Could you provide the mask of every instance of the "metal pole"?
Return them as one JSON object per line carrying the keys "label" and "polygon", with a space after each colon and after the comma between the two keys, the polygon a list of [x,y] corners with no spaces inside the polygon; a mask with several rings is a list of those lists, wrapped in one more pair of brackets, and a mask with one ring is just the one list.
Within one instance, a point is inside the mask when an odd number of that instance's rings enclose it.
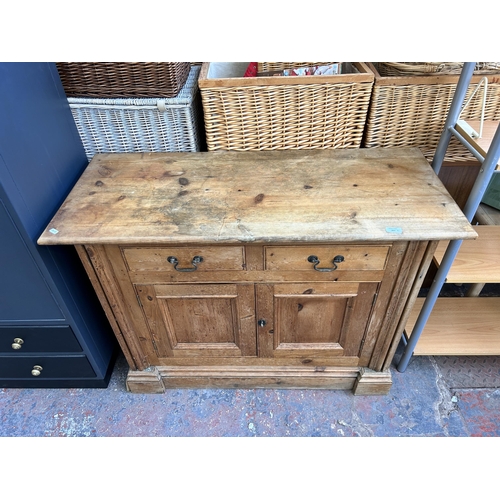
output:
{"label": "metal pole", "polygon": [[[398,371],[403,372],[405,371],[415,348],[440,292],[455,258],[462,243],[462,240],[453,240],[449,244],[425,300],[403,354],[397,367]],[[464,214],[470,222],[474,216],[481,201],[493,173],[500,158],[500,125],[496,131],[482,166],[463,210]]]}
{"label": "metal pole", "polygon": [[484,156],[476,150],[476,148],[467,141],[456,129],[450,129],[450,131],[455,138],[465,147],[469,150],[469,151],[478,161],[478,162],[482,164],[485,160]]}
{"label": "metal pole", "polygon": [[487,153],[484,161],[481,166],[480,171],[465,205],[463,211],[468,220],[471,221],[474,216],[487,188],[492,176],[493,175],[499,175],[494,173],[495,170],[500,158],[500,126],[498,126]]}
{"label": "metal pole", "polygon": [[[450,268],[455,258],[462,243],[462,240],[453,240],[449,244],[425,300],[405,349],[397,367],[398,371],[404,372],[407,367],[417,343],[427,322],[439,294],[445,281]],[[454,129],[461,111],[475,66],[475,62],[466,62],[463,67],[444,127],[444,128],[433,159],[432,167],[437,175],[440,171],[452,134],[449,129]]]}
{"label": "metal pole", "polygon": [[433,170],[438,174],[441,168],[451,137],[450,128],[454,128],[460,114],[475,67],[475,62],[465,62],[461,72],[444,127],[432,163]]}
{"label": "metal pole", "polygon": [[457,254],[463,240],[451,240],[444,255],[440,266],[436,274],[425,300],[405,349],[397,367],[398,372],[404,372],[407,367],[417,343],[425,326],[439,294],[445,281],[450,268]]}

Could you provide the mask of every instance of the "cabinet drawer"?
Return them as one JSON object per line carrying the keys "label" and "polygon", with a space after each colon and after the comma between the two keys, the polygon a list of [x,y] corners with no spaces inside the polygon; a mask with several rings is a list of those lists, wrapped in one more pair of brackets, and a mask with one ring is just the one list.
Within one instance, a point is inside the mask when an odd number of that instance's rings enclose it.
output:
{"label": "cabinet drawer", "polygon": [[[88,359],[84,356],[35,356],[0,356],[0,379],[17,379],[21,378],[39,380],[61,378],[82,378],[95,377],[95,373]],[[38,377],[32,374],[32,370],[39,370]],[[41,367],[41,370],[34,367]]]}
{"label": "cabinet drawer", "polygon": [[[230,271],[245,270],[245,254],[243,246],[201,246],[199,247],[175,247],[121,248],[124,258],[130,271],[171,271],[176,270],[182,272],[194,271],[196,267],[196,272]],[[196,262],[195,257],[201,258],[201,262]]]}
{"label": "cabinet drawer", "polygon": [[69,326],[55,326],[39,327],[35,326],[31,327],[25,326],[5,326],[0,328],[0,352],[7,353],[18,353],[22,356],[25,353],[48,352],[81,352],[82,349],[72,330]]}
{"label": "cabinet drawer", "polygon": [[[326,245],[319,245],[315,246],[269,246],[265,248],[265,270],[290,270],[297,271],[314,270],[315,264],[317,269],[333,269],[337,266],[337,270],[384,270],[390,246]],[[338,256],[342,256],[341,262],[334,264],[333,259]]]}

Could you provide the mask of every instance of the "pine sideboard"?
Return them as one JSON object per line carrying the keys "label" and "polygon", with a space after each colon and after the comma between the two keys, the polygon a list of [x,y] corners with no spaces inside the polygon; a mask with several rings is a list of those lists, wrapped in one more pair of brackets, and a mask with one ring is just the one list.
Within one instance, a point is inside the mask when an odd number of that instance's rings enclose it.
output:
{"label": "pine sideboard", "polygon": [[126,383],[129,391],[157,393],[173,387],[268,387],[353,389],[354,394],[386,394],[392,385],[390,365],[409,314],[439,240],[476,239],[477,234],[417,148],[337,150],[103,154],[96,155],[37,242],[42,245],[75,245],[130,367]]}

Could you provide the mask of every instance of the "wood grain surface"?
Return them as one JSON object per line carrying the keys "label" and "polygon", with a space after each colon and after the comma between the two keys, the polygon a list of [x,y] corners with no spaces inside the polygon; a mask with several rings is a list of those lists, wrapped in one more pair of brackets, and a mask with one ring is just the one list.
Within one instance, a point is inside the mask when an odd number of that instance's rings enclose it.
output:
{"label": "wood grain surface", "polygon": [[259,242],[333,242],[472,239],[477,236],[463,214],[417,148],[397,149],[374,148],[354,150],[270,151],[183,153],[147,153],[103,154],[95,156],[70,194],[39,239],[38,244],[111,244]]}
{"label": "wood grain surface", "polygon": [[[500,355],[500,323],[498,319],[498,312],[500,308],[500,297],[474,297],[470,298],[456,297],[439,297],[436,302],[419,340],[415,348],[414,355],[431,355],[435,356],[446,355],[468,356],[473,355]],[[407,323],[406,330],[410,336],[424,302],[424,298],[418,298]]]}
{"label": "wood grain surface", "polygon": [[[485,158],[497,129],[500,124],[500,121],[490,120],[485,120],[483,124],[483,129],[481,137],[474,138],[468,133],[466,128],[462,127],[460,123],[457,123],[456,128],[465,139]],[[479,133],[481,125],[481,120],[466,120],[467,124],[474,129],[475,132]],[[498,164],[496,168],[498,171]]]}
{"label": "wood grain surface", "polygon": [[[500,226],[492,225],[480,225],[474,227],[479,236],[477,240],[467,241],[463,242],[458,252],[448,273],[446,281],[449,283],[496,283],[500,282],[500,264],[499,260],[500,236]],[[437,264],[440,266],[449,242],[441,241],[438,246],[434,257]]]}

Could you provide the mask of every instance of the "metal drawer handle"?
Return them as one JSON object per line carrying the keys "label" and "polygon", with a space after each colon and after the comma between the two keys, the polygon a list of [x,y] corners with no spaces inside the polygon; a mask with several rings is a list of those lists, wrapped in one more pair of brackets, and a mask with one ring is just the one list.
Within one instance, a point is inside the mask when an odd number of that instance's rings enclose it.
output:
{"label": "metal drawer handle", "polygon": [[312,255],[308,257],[307,261],[314,264],[314,270],[321,272],[331,272],[336,270],[338,266],[336,264],[340,263],[344,261],[344,256],[340,255],[335,256],[331,263],[335,264],[333,268],[321,268],[317,267],[320,263],[320,261],[317,256],[313,255]]}
{"label": "metal drawer handle", "polygon": [[12,345],[12,349],[17,350],[21,349],[24,342],[25,341],[21,338],[14,338]]}
{"label": "metal drawer handle", "polygon": [[178,263],[178,259],[177,258],[173,256],[168,256],[167,261],[173,265],[175,270],[181,272],[193,272],[197,270],[197,264],[201,263],[204,259],[200,256],[197,256],[193,257],[192,262],[193,267],[191,268],[179,268],[177,267]]}
{"label": "metal drawer handle", "polygon": [[31,373],[33,376],[38,376],[42,373],[40,372],[44,369],[41,366],[37,365],[35,365],[32,370]]}

